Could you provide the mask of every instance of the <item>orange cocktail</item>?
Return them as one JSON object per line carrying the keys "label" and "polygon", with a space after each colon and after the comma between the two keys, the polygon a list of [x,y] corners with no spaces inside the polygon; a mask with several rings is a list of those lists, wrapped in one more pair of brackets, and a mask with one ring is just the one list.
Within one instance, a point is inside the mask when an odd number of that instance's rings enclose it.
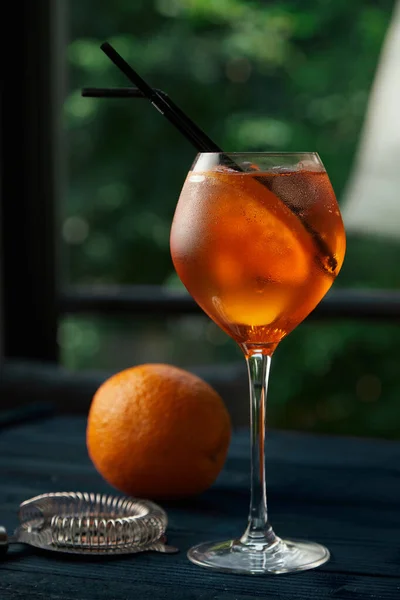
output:
{"label": "orange cocktail", "polygon": [[240,344],[250,348],[262,344],[266,352],[272,353],[278,342],[309,314],[329,289],[342,264],[345,250],[345,238],[342,220],[328,176],[322,165],[311,163],[297,170],[281,169],[276,172],[258,170],[242,172],[219,166],[206,171],[190,170],[183,188],[175,215],[171,238],[171,251],[176,270],[181,280],[204,311],[223,329]]}
{"label": "orange cocktail", "polygon": [[265,462],[266,400],[271,357],[279,342],[309,314],[329,290],[342,265],[345,252],[345,233],[338,205],[327,174],[317,154],[311,153],[271,154],[267,153],[248,154],[200,153],[197,158],[184,184],[176,210],[171,231],[171,253],[177,273],[192,296],[208,315],[239,344],[245,355],[249,372],[251,419],[251,497],[247,529],[240,538],[199,544],[189,550],[188,557],[196,564],[226,572],[258,574],[295,572],[316,567],[329,560],[329,551],[322,545],[311,541],[283,540],[276,535],[269,521],[266,501]]}

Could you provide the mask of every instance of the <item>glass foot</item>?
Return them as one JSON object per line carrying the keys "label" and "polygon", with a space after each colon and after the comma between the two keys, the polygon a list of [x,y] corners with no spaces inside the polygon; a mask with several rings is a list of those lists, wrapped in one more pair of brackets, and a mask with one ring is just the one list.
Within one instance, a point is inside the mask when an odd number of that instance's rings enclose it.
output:
{"label": "glass foot", "polygon": [[276,542],[262,550],[255,550],[236,540],[217,542],[206,542],[191,548],[188,553],[188,557],[194,564],[220,571],[256,575],[288,573],[316,568],[329,560],[330,554],[327,548],[317,543],[298,540],[282,540],[278,538]]}

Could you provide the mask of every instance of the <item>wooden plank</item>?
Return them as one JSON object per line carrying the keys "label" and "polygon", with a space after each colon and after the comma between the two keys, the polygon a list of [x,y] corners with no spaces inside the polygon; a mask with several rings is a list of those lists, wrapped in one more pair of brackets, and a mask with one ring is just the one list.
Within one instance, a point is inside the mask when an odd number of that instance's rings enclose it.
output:
{"label": "wooden plank", "polygon": [[287,576],[260,577],[236,576],[213,573],[195,566],[187,562],[187,569],[178,575],[174,569],[165,566],[160,576],[160,564],[169,562],[166,556],[159,556],[157,561],[152,561],[152,569],[144,577],[141,568],[135,568],[134,559],[129,563],[124,560],[124,569],[116,570],[117,561],[110,561],[106,564],[97,564],[88,569],[88,563],[79,558],[82,569],[80,576],[66,574],[65,562],[60,571],[45,572],[41,569],[36,572],[31,571],[21,578],[21,572],[0,566],[0,596],[2,600],[121,600],[133,599],[144,600],[248,600],[259,598],[278,600],[374,600],[396,600],[400,594],[400,579],[365,576],[349,576],[338,573],[326,573],[319,571],[313,571]]}
{"label": "wooden plank", "polygon": [[[267,437],[267,450],[270,458],[282,460],[291,464],[311,464],[325,466],[360,466],[386,468],[394,469],[400,473],[400,443],[395,441],[377,440],[347,437],[340,437],[325,435],[312,435],[296,432],[283,432],[269,431]],[[62,448],[71,443],[78,443],[83,449],[85,436],[86,422],[86,417],[57,417],[41,422],[30,423],[3,433],[0,438],[0,444],[10,444],[9,450],[11,454],[15,448],[11,441],[24,441],[30,445],[56,443],[62,457]],[[236,431],[231,447],[231,456],[245,458],[249,455],[249,435],[247,430]]]}

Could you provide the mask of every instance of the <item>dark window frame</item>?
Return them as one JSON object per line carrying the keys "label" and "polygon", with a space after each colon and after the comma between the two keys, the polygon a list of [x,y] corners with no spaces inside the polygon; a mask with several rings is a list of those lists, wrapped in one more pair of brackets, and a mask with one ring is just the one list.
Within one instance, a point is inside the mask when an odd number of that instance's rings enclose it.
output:
{"label": "dark window frame", "polygon": [[[79,286],[68,288],[59,298],[59,310],[61,314],[94,314],[106,316],[114,315],[158,315],[205,314],[188,293],[159,286],[131,285],[133,286],[111,287],[99,291],[92,287]],[[400,292],[387,290],[362,290],[341,289],[330,292],[307,318],[309,319],[374,319],[383,321],[396,319],[400,320]]]}
{"label": "dark window frame", "polygon": [[63,0],[24,0],[9,7],[9,22],[18,23],[18,40],[11,39],[5,56],[1,109],[1,271],[0,291],[2,295],[1,343],[3,356],[7,358],[29,358],[47,361],[56,361],[58,357],[57,338],[57,321],[58,313],[56,303],[58,266],[57,247],[57,212],[61,181],[59,170],[62,163],[60,155],[60,108],[62,100],[63,54]]}

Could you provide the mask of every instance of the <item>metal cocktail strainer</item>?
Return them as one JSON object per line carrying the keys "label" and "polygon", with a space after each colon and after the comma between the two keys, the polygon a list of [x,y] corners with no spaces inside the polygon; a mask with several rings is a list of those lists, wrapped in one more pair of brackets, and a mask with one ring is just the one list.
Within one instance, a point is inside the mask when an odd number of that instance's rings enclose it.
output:
{"label": "metal cocktail strainer", "polygon": [[167,525],[167,516],[164,510],[151,501],[102,494],[71,492],[59,492],[39,495],[22,503],[19,510],[19,519],[20,523],[13,536],[8,537],[4,528],[0,527],[0,549],[7,550],[9,544],[22,543],[48,550],[79,554],[101,555],[134,553],[146,551],[155,551],[167,553],[177,552],[176,548],[166,545],[165,533]]}

